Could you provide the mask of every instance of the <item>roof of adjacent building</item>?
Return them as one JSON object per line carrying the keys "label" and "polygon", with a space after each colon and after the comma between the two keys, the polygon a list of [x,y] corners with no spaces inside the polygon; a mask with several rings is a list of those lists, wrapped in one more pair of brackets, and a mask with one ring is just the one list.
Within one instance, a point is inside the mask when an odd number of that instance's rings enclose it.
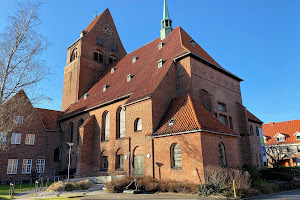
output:
{"label": "roof of adjacent building", "polygon": [[275,135],[279,133],[286,136],[285,144],[286,143],[300,143],[300,140],[298,140],[297,141],[296,136],[293,135],[297,132],[300,132],[300,120],[292,120],[294,121],[276,122],[277,123],[272,122],[268,124],[263,124],[262,128],[263,130],[263,135],[268,138],[269,138],[266,142],[267,145],[276,144],[277,144],[276,138],[274,138]]}
{"label": "roof of adjacent building", "polygon": [[63,112],[58,111],[45,109],[37,108],[36,109],[40,114],[41,118],[46,130],[55,131],[59,130],[58,123],[57,125],[57,120],[62,113]]}
{"label": "roof of adjacent building", "polygon": [[[218,68],[223,69],[211,56],[200,47],[196,42],[194,47],[189,40],[193,39],[180,27],[176,27],[164,40],[157,39],[147,44],[127,55],[116,63],[108,66],[106,71],[97,79],[93,85],[87,92],[89,95],[85,100],[83,96],[75,103],[70,105],[64,112],[65,112],[62,118],[94,107],[121,97],[128,96],[127,104],[128,103],[147,97],[150,97],[156,89],[161,81],[169,70],[175,58],[186,53],[193,53],[207,61],[217,66]],[[165,60],[163,67],[159,68],[157,62],[161,59]],[[132,80],[127,83],[127,75],[133,74]],[[162,48],[158,50],[158,44],[161,42],[165,43]],[[88,27],[92,27],[98,18],[98,15]],[[132,57],[138,57],[138,60],[134,63],[132,63]],[[109,86],[105,92],[103,92],[103,88],[104,84]],[[115,72],[111,73],[112,66],[116,68]]]}
{"label": "roof of adjacent building", "polygon": [[199,103],[193,99],[189,94],[173,99],[170,104],[158,128],[153,135],[154,136],[164,135],[184,132],[198,130],[217,132],[238,135],[234,131],[227,126],[222,123],[216,118]]}
{"label": "roof of adjacent building", "polygon": [[262,124],[263,122],[259,119],[253,114],[248,110],[246,109],[248,120],[253,122],[256,123]]}

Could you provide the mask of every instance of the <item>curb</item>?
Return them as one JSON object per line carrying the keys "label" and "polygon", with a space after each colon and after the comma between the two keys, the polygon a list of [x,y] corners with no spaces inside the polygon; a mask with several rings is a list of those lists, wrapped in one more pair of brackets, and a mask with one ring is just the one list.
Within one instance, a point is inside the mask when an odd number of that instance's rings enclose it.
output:
{"label": "curb", "polygon": [[300,191],[299,189],[295,190],[290,190],[274,193],[266,194],[258,196],[255,196],[246,198],[238,199],[241,200],[250,200],[255,198],[268,196],[273,195],[281,194],[285,193],[290,192]]}

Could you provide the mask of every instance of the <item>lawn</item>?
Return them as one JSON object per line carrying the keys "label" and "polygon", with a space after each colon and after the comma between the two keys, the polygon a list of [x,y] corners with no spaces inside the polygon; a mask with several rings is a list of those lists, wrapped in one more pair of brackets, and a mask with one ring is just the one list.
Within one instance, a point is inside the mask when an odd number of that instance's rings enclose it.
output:
{"label": "lawn", "polygon": [[[9,195],[9,190],[10,186],[8,185],[0,185],[0,199],[11,199]],[[24,183],[23,185],[22,183],[22,187],[20,190],[20,184],[16,184],[15,187],[15,194],[20,192],[25,191],[30,189],[30,184],[28,183]],[[32,185],[32,190],[34,187],[34,182]]]}

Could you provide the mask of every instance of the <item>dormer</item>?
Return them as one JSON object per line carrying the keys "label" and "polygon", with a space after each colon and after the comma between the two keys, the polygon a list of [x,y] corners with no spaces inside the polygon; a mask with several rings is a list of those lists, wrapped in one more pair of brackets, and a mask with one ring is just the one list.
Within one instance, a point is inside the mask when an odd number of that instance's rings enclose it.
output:
{"label": "dormer", "polygon": [[285,142],[286,138],[286,136],[285,135],[281,133],[278,133],[273,137],[277,139],[275,140],[278,142]]}
{"label": "dormer", "polygon": [[297,131],[293,136],[297,137],[296,138],[296,140],[300,140],[300,132]]}

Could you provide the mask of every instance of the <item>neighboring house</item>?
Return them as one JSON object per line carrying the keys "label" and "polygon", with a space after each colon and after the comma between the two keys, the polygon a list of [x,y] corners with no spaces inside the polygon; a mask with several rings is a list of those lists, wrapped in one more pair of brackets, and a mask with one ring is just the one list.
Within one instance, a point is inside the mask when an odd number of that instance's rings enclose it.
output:
{"label": "neighboring house", "polygon": [[[80,34],[80,38],[67,48],[67,64],[64,70],[64,76],[62,106],[63,112],[57,116],[57,122],[62,132],[51,132],[51,136],[57,135],[58,139],[52,139],[57,143],[49,150],[50,154],[56,146],[61,147],[61,153],[60,170],[67,170],[69,158],[69,150],[67,142],[74,143],[70,156],[71,168],[78,174],[88,174],[98,172],[109,174],[125,174],[134,173],[138,176],[151,176],[158,179],[171,179],[181,181],[189,180],[198,183],[204,181],[204,168],[209,165],[219,165],[225,167],[240,167],[247,162],[262,167],[260,139],[255,133],[249,132],[251,123],[254,128],[261,127],[261,121],[247,111],[242,104],[240,85],[242,79],[223,68],[205,51],[179,26],[173,29],[167,6],[165,1],[164,8],[164,16],[161,24],[160,37],[132,52],[127,54],[123,46],[111,15],[108,9],[94,19]],[[51,118],[51,129],[58,129]],[[41,117],[47,117],[48,113],[44,109]],[[42,130],[49,135],[46,128]]]}
{"label": "neighboring house", "polygon": [[[300,166],[300,120],[292,120],[294,121],[276,122],[272,122],[269,124],[263,124],[263,130],[266,148],[267,152],[274,154],[276,154],[279,159],[279,164],[282,166]],[[270,158],[269,157],[269,162],[272,162]]]}
{"label": "neighboring house", "polygon": [[7,122],[16,125],[8,132],[2,128],[0,129],[1,135],[0,164],[0,180],[18,180],[41,176],[52,176],[60,170],[60,153],[56,154],[56,158],[54,157],[55,149],[60,151],[61,132],[57,126],[57,120],[58,116],[61,112],[43,109],[34,108],[23,90],[21,90],[5,103],[10,107],[14,107],[11,111],[12,115]]}
{"label": "neighboring house", "polygon": [[264,146],[263,135],[262,126],[263,122],[260,120],[249,111],[247,109],[248,123],[249,127],[248,128],[249,133],[251,142],[251,148],[253,153],[252,154],[252,159],[256,162],[252,163],[256,165],[258,169],[262,169],[262,167],[267,166],[266,156],[263,152],[265,148]]}

